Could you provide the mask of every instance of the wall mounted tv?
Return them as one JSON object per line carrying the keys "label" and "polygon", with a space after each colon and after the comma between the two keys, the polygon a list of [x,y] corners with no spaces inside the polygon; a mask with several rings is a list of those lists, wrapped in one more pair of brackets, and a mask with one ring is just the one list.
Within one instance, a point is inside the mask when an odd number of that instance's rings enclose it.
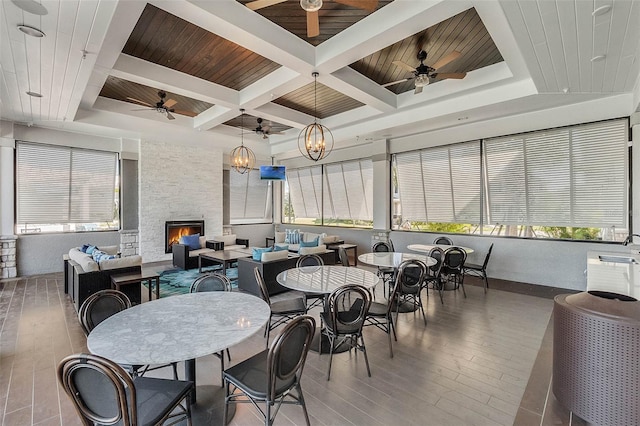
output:
{"label": "wall mounted tv", "polygon": [[286,180],[285,170],[285,166],[271,165],[261,165],[260,168],[260,179],[265,180]]}

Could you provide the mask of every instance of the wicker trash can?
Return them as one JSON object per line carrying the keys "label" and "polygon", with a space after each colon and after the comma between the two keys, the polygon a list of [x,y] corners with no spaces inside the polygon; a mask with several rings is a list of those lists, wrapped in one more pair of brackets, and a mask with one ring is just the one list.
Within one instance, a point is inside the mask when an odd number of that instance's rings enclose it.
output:
{"label": "wicker trash can", "polygon": [[553,390],[559,402],[566,408],[585,420],[596,425],[640,425],[640,302],[633,298],[619,294],[593,291],[570,295],[556,295],[554,306]]}

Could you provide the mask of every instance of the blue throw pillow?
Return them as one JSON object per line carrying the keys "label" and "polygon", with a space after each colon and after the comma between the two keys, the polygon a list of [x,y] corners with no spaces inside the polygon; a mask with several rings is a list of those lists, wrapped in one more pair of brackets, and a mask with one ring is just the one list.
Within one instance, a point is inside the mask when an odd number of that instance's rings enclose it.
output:
{"label": "blue throw pillow", "polygon": [[294,244],[299,244],[301,239],[301,235],[298,229],[295,230],[286,230],[285,233],[286,231],[285,243]]}
{"label": "blue throw pillow", "polygon": [[84,253],[86,253],[88,248],[91,246],[89,244],[85,244],[79,249]]}
{"label": "blue throw pillow", "polygon": [[313,240],[308,242],[300,241],[300,247],[318,247],[319,239],[319,237],[317,237]]}
{"label": "blue throw pillow", "polygon": [[189,235],[180,237],[179,244],[187,245],[188,246],[190,250],[196,250],[201,248],[199,239],[201,234],[197,234]]}
{"label": "blue throw pillow", "polygon": [[252,252],[252,256],[253,260],[260,261],[261,261],[261,257],[262,253],[268,252],[272,252],[274,248],[270,247],[266,247],[268,248],[253,248]]}
{"label": "blue throw pillow", "polygon": [[92,256],[95,262],[99,263],[104,260],[110,259],[114,259],[117,257],[114,255],[110,255],[107,253],[98,249],[94,249],[92,253]]}
{"label": "blue throw pillow", "polygon": [[286,245],[274,245],[273,247],[273,251],[287,251],[288,249],[288,244]]}
{"label": "blue throw pillow", "polygon": [[96,246],[90,245],[89,245],[85,252],[87,254],[88,254],[92,255],[93,253],[97,248]]}

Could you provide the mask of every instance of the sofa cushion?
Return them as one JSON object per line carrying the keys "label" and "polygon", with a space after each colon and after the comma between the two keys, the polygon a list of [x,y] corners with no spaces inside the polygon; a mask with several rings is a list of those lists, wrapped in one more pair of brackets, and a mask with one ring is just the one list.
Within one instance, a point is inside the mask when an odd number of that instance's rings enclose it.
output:
{"label": "sofa cushion", "polygon": [[235,245],[236,243],[236,234],[228,234],[226,235],[218,235],[213,237],[213,240],[224,243],[224,249],[228,249],[228,246]]}
{"label": "sofa cushion", "polygon": [[321,239],[320,244],[329,244],[334,243],[338,241],[340,241],[340,237],[336,235],[327,235]]}
{"label": "sofa cushion", "polygon": [[303,232],[301,238],[301,242],[303,241],[309,243],[307,242],[312,242],[316,239],[320,240],[324,234],[320,234],[311,232]]}
{"label": "sofa cushion", "polygon": [[89,255],[92,255],[93,251],[97,249],[97,247],[93,245],[89,245],[85,251],[84,252]]}
{"label": "sofa cushion", "polygon": [[276,243],[273,245],[273,251],[288,251],[289,247],[289,244],[283,243],[280,244]]}
{"label": "sofa cushion", "polygon": [[78,264],[84,272],[88,272],[99,271],[99,265],[95,262],[91,256],[87,254],[82,252],[78,248],[74,248],[69,251],[69,258]]}
{"label": "sofa cushion", "polygon": [[324,253],[326,250],[326,245],[322,244],[316,247],[300,247],[298,253],[301,255],[311,254]]}
{"label": "sofa cushion", "polygon": [[181,236],[179,240],[179,244],[183,244],[188,246],[190,250],[196,250],[201,248],[200,241],[200,235],[199,233],[197,234],[189,235],[185,235]]}
{"label": "sofa cushion", "polygon": [[288,251],[281,251],[283,250],[279,251],[263,252],[261,255],[261,262],[267,262],[275,260],[279,260],[288,258]]}
{"label": "sofa cushion", "polygon": [[252,253],[252,258],[257,261],[261,261],[262,254],[265,253],[272,252],[274,248],[270,247],[266,247],[268,248],[253,248]]}
{"label": "sofa cushion", "polygon": [[286,236],[286,232],[275,232],[275,236],[274,237],[275,241],[273,242],[278,243],[285,243]]}
{"label": "sofa cushion", "polygon": [[200,255],[198,254],[204,253],[215,252],[215,250],[208,248],[200,248],[202,249],[193,250],[189,250],[188,255],[189,253],[189,257],[197,257]]}
{"label": "sofa cushion", "polygon": [[141,265],[142,263],[142,259],[140,255],[133,255],[120,258],[108,259],[101,261],[99,265],[100,270],[107,270],[123,268]]}
{"label": "sofa cushion", "polygon": [[300,244],[300,248],[305,247],[317,247],[319,244],[319,239],[320,237],[319,236],[314,239],[310,241],[301,241]]}

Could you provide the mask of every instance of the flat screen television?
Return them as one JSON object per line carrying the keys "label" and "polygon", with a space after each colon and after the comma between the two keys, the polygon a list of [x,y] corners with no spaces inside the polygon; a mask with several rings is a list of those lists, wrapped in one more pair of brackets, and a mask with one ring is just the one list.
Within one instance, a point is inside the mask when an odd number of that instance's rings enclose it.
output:
{"label": "flat screen television", "polygon": [[265,180],[286,180],[285,170],[285,166],[277,165],[261,165],[260,168],[260,179]]}

